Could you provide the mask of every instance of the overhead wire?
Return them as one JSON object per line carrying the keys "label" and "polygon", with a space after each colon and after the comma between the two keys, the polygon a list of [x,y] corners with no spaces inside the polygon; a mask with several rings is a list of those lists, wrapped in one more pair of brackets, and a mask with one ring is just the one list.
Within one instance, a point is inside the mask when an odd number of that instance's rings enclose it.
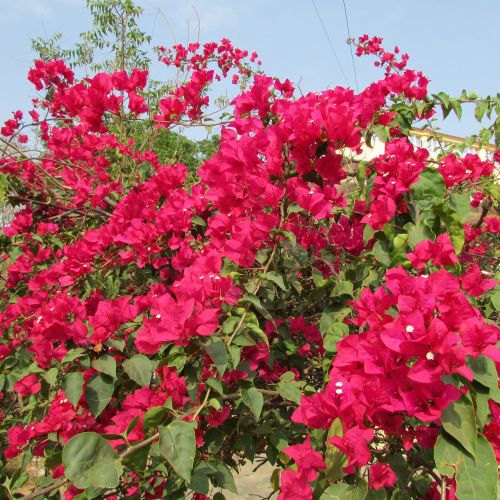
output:
{"label": "overhead wire", "polygon": [[324,23],[322,19],[319,11],[316,5],[315,0],[311,0],[312,3],[317,16],[319,20],[328,43],[333,54],[335,58],[337,64],[347,84],[350,85],[346,74],[341,64],[338,56]]}
{"label": "overhead wire", "polygon": [[359,92],[357,74],[354,56],[353,49],[353,44],[354,40],[351,36],[349,24],[347,11],[346,4],[345,0],[342,0],[343,4],[346,24],[348,37],[347,43],[349,44],[350,48],[351,58],[354,76],[355,81],[356,91]]}

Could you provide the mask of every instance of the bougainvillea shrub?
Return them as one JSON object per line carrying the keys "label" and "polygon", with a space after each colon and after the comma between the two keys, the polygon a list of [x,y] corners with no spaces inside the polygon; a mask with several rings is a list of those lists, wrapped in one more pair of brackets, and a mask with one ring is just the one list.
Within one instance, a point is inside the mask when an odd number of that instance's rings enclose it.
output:
{"label": "bougainvillea shrub", "polygon": [[[495,292],[500,222],[495,215],[499,197],[495,169],[498,153],[490,160],[443,145],[436,154],[412,143],[411,127],[425,126],[436,112],[460,114],[462,104],[472,104],[480,121],[485,114],[494,122],[473,139],[481,145],[500,133],[497,97],[429,95],[427,78],[407,66],[408,56],[383,50],[380,39],[364,37],[357,42],[358,55],[369,54],[386,73],[359,93],[340,87],[301,96],[290,81],[272,78],[256,70],[257,55],[233,47],[229,41],[159,49],[161,61],[178,72],[177,84],[156,101],[146,98],[147,70],[103,72],[80,80],[62,60],[36,61],[28,76],[39,94],[31,110],[17,112],[2,126],[0,173],[3,202],[18,207],[14,218],[3,228],[0,363],[3,496],[33,498],[186,498],[223,498],[223,490],[236,491],[232,475],[244,461],[266,460],[276,467],[270,481],[280,499],[370,498],[495,499],[500,454],[497,328],[500,294]],[[183,126],[220,126],[219,150],[199,167],[197,180],[187,182],[184,164],[161,164],[149,141],[132,140],[128,127],[139,120],[153,130]],[[214,122],[208,87],[222,78],[234,85],[236,95],[222,122]],[[382,153],[369,161],[358,160],[376,138],[386,144]],[[39,478],[30,477],[29,466],[37,456],[45,471]]]}

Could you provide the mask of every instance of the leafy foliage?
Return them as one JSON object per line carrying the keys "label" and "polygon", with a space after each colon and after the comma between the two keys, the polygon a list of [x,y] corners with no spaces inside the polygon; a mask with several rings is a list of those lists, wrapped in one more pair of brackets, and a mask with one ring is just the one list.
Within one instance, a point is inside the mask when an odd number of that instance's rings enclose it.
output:
{"label": "leafy foliage", "polygon": [[[2,272],[0,367],[4,496],[14,499],[28,479],[26,471],[33,456],[43,457],[47,473],[27,498],[64,493],[65,498],[149,498],[222,497],[221,490],[237,491],[232,474],[244,461],[262,457],[277,468],[271,482],[281,499],[306,498],[496,498],[500,416],[498,382],[498,291],[494,292],[500,222],[490,214],[500,198],[494,175],[499,152],[490,159],[443,148],[439,151],[414,143],[414,126],[440,109],[459,115],[465,100],[474,101],[477,119],[497,119],[490,99],[429,96],[425,76],[406,67],[408,56],[384,51],[379,38],[360,37],[357,55],[372,54],[386,75],[357,94],[341,87],[297,97],[291,82],[268,77],[254,68],[255,57],[227,42],[159,49],[160,61],[186,76],[176,85],[151,88],[137,48],[146,38],[134,32],[139,11],[130,1],[89,1],[96,25],[83,39],[95,49],[111,48],[114,55],[94,77],[81,79],[61,59],[37,61],[27,77],[44,96],[26,118],[20,110],[1,129],[4,151],[0,163],[3,197],[20,208],[2,234]],[[193,143],[171,129],[193,125],[213,127],[209,88],[214,81],[227,78],[237,86],[229,115],[221,116],[220,140]],[[35,154],[25,149],[28,128],[43,146]],[[360,161],[360,154],[369,145],[384,144],[372,159]],[[471,222],[469,212],[476,202],[482,209]],[[8,466],[20,455],[20,467],[13,472]]]}

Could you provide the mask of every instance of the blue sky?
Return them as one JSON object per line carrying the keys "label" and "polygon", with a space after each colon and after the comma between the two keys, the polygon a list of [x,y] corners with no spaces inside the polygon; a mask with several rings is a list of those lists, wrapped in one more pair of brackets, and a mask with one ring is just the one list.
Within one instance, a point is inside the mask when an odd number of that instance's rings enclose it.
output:
{"label": "blue sky", "polygon": [[[154,44],[171,45],[174,35],[165,20],[166,16],[178,42],[196,39],[198,30],[197,10],[200,20],[200,40],[204,42],[227,37],[237,46],[258,52],[267,73],[300,82],[302,91],[318,90],[337,84],[355,86],[349,48],[345,42],[347,34],[342,0],[315,0],[343,70],[339,68],[313,6],[312,0],[139,0],[145,11],[142,27],[154,36]],[[431,90],[459,94],[463,88],[476,91],[480,95],[494,94],[500,90],[500,66],[497,50],[500,40],[498,21],[500,17],[500,0],[421,0],[417,1],[377,0],[346,0],[351,34],[356,36],[366,33],[383,37],[388,48],[397,45],[410,54],[410,67],[422,70],[431,80]],[[63,45],[71,46],[81,32],[90,27],[90,17],[85,8],[85,0],[3,0],[0,27],[1,62],[3,73],[0,83],[0,119],[7,119],[14,109],[29,109],[29,99],[35,93],[25,78],[33,57],[30,46],[30,38],[63,32]],[[380,75],[367,57],[355,60],[360,89]],[[472,133],[476,127],[470,112],[460,122],[446,120],[442,131],[459,135]]]}

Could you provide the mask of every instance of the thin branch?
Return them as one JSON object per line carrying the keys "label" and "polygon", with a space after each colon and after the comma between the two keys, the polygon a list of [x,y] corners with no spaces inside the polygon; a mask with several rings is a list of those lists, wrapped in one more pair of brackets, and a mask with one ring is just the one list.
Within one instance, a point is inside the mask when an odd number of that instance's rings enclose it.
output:
{"label": "thin branch", "polygon": [[193,416],[193,420],[197,420],[196,419],[203,409],[207,404],[208,400],[209,397],[211,392],[211,388],[209,388],[206,393],[204,400],[202,403],[196,411]]}
{"label": "thin branch", "polygon": [[54,490],[59,488],[64,485],[67,481],[67,479],[65,478],[60,478],[49,486],[36,490],[32,493],[26,496],[21,497],[25,500],[31,500],[43,496],[46,498],[44,495]]}
{"label": "thin branch", "polygon": [[491,202],[487,201],[489,200],[484,200],[482,204],[482,209],[481,214],[479,219],[473,226],[474,228],[478,228],[481,226],[491,207]]}
{"label": "thin branch", "polygon": [[[279,396],[279,393],[276,391],[257,388],[255,388],[257,391],[264,395],[270,396],[273,397]],[[232,400],[236,399],[242,395],[239,393],[230,393],[232,394],[227,394],[221,396],[223,400]]]}
{"label": "thin branch", "polygon": [[[230,345],[235,337],[242,327],[245,318],[248,312],[248,308],[243,314],[237,326],[226,344]],[[271,254],[266,264],[263,269],[262,273],[265,275],[273,261],[275,255],[278,247],[278,242],[276,241]],[[262,279],[259,279],[256,285],[255,291],[253,292],[255,296],[262,285]]]}
{"label": "thin branch", "polygon": [[120,458],[123,458],[148,445],[152,443],[158,439],[160,435],[159,431],[148,438],[132,446],[131,446],[120,455]]}

